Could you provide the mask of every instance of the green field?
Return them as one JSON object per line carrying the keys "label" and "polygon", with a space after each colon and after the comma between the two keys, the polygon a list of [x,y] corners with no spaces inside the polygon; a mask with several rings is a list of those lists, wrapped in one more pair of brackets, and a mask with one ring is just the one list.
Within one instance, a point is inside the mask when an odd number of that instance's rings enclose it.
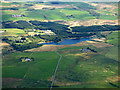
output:
{"label": "green field", "polygon": [[90,14],[86,11],[80,10],[82,11],[78,10],[74,10],[66,9],[62,9],[59,11],[67,15],[69,15],[80,14],[78,15],[85,14]]}
{"label": "green field", "polygon": [[112,45],[117,45],[118,46],[119,33],[120,33],[119,31],[115,31],[113,32],[109,35],[107,37],[107,43],[114,44]]}
{"label": "green field", "polygon": [[[77,47],[73,46],[74,47],[69,47],[61,49],[58,50],[58,51],[62,56],[61,62],[60,62],[56,77],[54,85],[56,86],[68,88],[113,88],[117,88],[111,85],[110,84],[111,80],[107,79],[118,75],[118,62],[116,59],[117,57],[115,52],[114,56],[112,53],[114,49],[116,52],[116,49],[108,47],[109,48],[98,48],[91,46],[81,46]],[[15,78],[22,79],[22,80],[18,82],[18,81],[13,84],[19,87],[32,87],[36,88],[41,87],[49,87],[51,81],[47,81],[53,76],[55,68],[57,64],[59,57],[55,52],[33,52],[35,53],[29,52],[15,52],[17,53],[12,53],[4,56],[3,61],[3,78]],[[20,57],[27,57],[36,59],[34,60],[36,61],[26,62],[22,62],[20,61]],[[89,47],[93,49],[98,51],[98,53],[96,53],[90,51],[85,53],[86,52],[81,52],[80,49],[85,48],[86,48]],[[65,85],[68,83],[69,83],[69,85]],[[99,53],[103,53],[101,54],[97,54]],[[118,83],[114,84],[117,85],[117,84]],[[105,52],[107,51],[108,53]],[[38,81],[40,82],[35,82]],[[36,85],[34,84],[37,83]]]}
{"label": "green field", "polygon": [[107,43],[114,45],[114,47],[109,49],[111,50],[107,53],[106,54],[107,57],[114,59],[117,61],[118,61],[118,57],[119,43],[119,34],[120,32],[119,31],[115,31],[113,32],[107,36]]}
{"label": "green field", "polygon": [[117,16],[107,15],[102,15],[101,14],[100,19],[113,20],[117,20],[119,18]]}
{"label": "green field", "polygon": [[[114,9],[114,12],[109,12],[110,8],[106,8],[102,10],[97,10],[99,9],[94,10],[96,7],[90,5],[86,3],[80,2],[81,3],[71,2],[73,3],[67,2],[63,2],[59,4],[58,5],[58,6],[66,4],[71,6],[68,8],[69,7],[58,8],[52,9],[54,10],[48,9],[34,10],[34,8],[31,8],[29,5],[55,5],[53,4],[45,2],[47,3],[37,3],[35,2],[27,3],[27,6],[25,2],[17,2],[19,3],[14,2],[12,3],[2,3],[3,6],[6,6],[2,8],[6,8],[10,9],[9,8],[17,7],[20,9],[16,10],[4,10],[2,11],[3,13],[2,17],[3,21],[12,20],[20,20],[24,19],[31,20],[33,19],[38,20],[69,20],[67,21],[76,20],[86,20],[95,19],[96,17],[90,14],[89,15],[88,9],[92,9],[93,7],[94,12],[96,12],[102,14],[113,14],[117,13],[117,8]],[[117,16],[107,15],[101,15],[100,18],[101,19],[115,20],[118,19]],[[19,17],[15,18],[16,17],[12,17],[10,16],[14,14],[16,15],[23,14],[27,16],[23,17]],[[69,17],[69,15],[74,15],[71,17]],[[77,9],[73,8],[76,7],[77,7]],[[15,5],[17,6],[12,6]],[[7,6],[9,7],[6,7]],[[28,10],[29,9],[31,10]]]}
{"label": "green field", "polygon": [[24,8],[22,11],[22,9],[20,10],[14,10],[16,11],[12,10],[6,11],[2,11],[2,21],[10,21],[11,19],[11,21],[24,20],[33,20],[31,18],[25,17],[13,17],[10,15],[17,15],[24,14],[24,15],[26,14],[22,12],[24,12]]}
{"label": "green field", "polygon": [[[29,52],[23,52],[25,53],[17,52],[19,53],[14,53],[6,55],[3,59],[3,74],[2,72],[3,78],[8,77],[6,78],[11,78],[22,79],[23,81],[27,79],[30,80],[34,80],[32,81],[36,80],[38,81],[39,80],[43,80],[43,83],[50,78],[51,78],[54,73],[55,68],[57,64],[59,56],[54,52],[37,52],[33,53]],[[20,57],[27,57],[32,58],[30,57],[34,58],[34,61],[28,62],[22,62],[20,61]]]}
{"label": "green field", "polygon": [[[109,84],[110,80],[109,82],[105,82],[109,77],[114,76],[118,74],[118,62],[113,58],[111,58],[107,56],[101,54],[97,54],[90,52],[86,54],[83,54],[79,51],[80,47],[74,47],[70,47],[68,48],[60,49],[60,51],[63,57],[59,66],[59,67],[56,78],[55,85],[56,85],[67,88],[99,88],[114,88],[114,86],[112,86]],[[74,54],[80,54],[80,57],[79,55],[77,56]],[[65,85],[68,83],[69,83],[69,85]],[[82,48],[87,48],[85,47],[81,47]],[[104,51],[107,51],[104,49],[103,47]],[[64,53],[67,52],[68,50],[68,53]],[[117,57],[116,55],[115,57]],[[87,58],[88,57],[90,58]],[[82,83],[84,84],[81,84]]]}
{"label": "green field", "polygon": [[12,28],[10,29],[1,29],[4,31],[6,30],[7,31],[2,33],[3,36],[16,36],[25,34],[25,33],[22,29],[18,29]]}
{"label": "green field", "polygon": [[[89,12],[83,11],[72,10],[62,9],[57,9],[55,10],[38,10],[30,12],[27,12],[26,14],[28,17],[29,18],[37,19],[42,20],[85,20],[94,19],[96,18],[88,13]],[[72,15],[75,17],[71,18],[67,18],[67,15]]]}
{"label": "green field", "polygon": [[[0,8],[2,12],[2,19],[3,29],[0,29],[4,32],[1,32],[3,37],[2,39],[4,43],[3,42],[3,46],[2,67],[2,87],[5,88],[49,88],[52,82],[53,76],[54,75],[59,58],[62,56],[56,75],[54,85],[59,88],[114,88],[118,87],[118,63],[119,65],[118,57],[118,53],[119,45],[118,41],[119,37],[119,31],[115,31],[118,25],[89,26],[73,26],[79,24],[83,24],[87,25],[89,19],[98,19],[98,21],[113,20],[118,20],[117,16],[111,15],[116,13],[118,9],[116,9],[112,12],[109,11],[110,8],[104,8],[104,10],[99,11],[98,7],[92,6],[90,4],[82,2],[78,3],[74,2],[59,2],[59,4],[48,2],[43,3],[39,2],[13,2],[11,3],[2,3],[3,7],[4,8]],[[48,46],[50,45],[38,45],[39,42],[49,43],[56,42],[62,42],[63,39],[73,39],[73,38],[77,39],[82,37],[95,38],[103,39],[103,37],[105,42],[94,41],[86,42],[84,41],[75,45],[63,45],[58,46],[54,45]],[[50,32],[47,34],[45,30],[50,30],[56,35],[50,35]],[[22,17],[12,17],[12,15],[22,15]],[[46,33],[46,35],[41,34],[39,35],[40,31]],[[36,9],[36,5],[44,5],[42,6],[38,6],[39,9]],[[25,57],[26,58],[33,61],[26,61]],[[106,31],[104,27],[109,27]],[[5,46],[7,42],[10,46]],[[59,24],[65,23],[69,25]],[[50,5],[52,6],[44,7],[45,6]],[[74,21],[72,22],[66,22],[68,21]],[[71,27],[70,29],[67,27]],[[93,21],[95,20],[90,20]],[[57,50],[55,51],[52,50]]]}
{"label": "green field", "polygon": [[[14,88],[14,87],[25,88],[38,88],[42,87],[46,88],[50,86],[51,82],[51,81],[48,80],[53,76],[54,72],[55,69],[58,61],[59,56],[54,52],[33,52],[35,53],[29,52],[15,52],[17,53],[13,53],[6,55],[5,56],[3,59],[2,70],[3,86],[5,88],[11,88],[9,87]],[[25,57],[34,58],[34,61],[28,62],[21,62],[20,58],[22,57]],[[8,83],[9,82],[5,80],[10,78],[14,79]]]}
{"label": "green field", "polygon": [[37,19],[42,20],[62,20],[67,19],[65,15],[61,13],[56,10],[38,10],[34,11],[30,12],[30,11],[26,13],[29,18]]}
{"label": "green field", "polygon": [[[3,10],[2,13],[2,19],[3,21],[14,20],[12,21],[20,20],[24,20],[22,19],[29,20],[69,20],[67,21],[76,20],[86,20],[95,19],[95,17],[89,14],[87,11],[83,10],[75,10],[71,8],[71,9],[64,8],[60,9],[57,8],[54,10],[47,9],[43,10],[44,9],[39,10],[35,10],[27,11],[27,9],[29,9],[29,5],[28,7],[21,3],[21,5],[19,2],[18,6],[19,4],[18,8],[19,6],[19,10]],[[11,15],[22,15],[21,14],[26,16],[24,17],[11,17]],[[73,17],[68,18],[69,15],[73,15]],[[12,7],[10,3],[9,6],[10,6]]]}
{"label": "green field", "polygon": [[110,51],[106,53],[106,56],[115,60],[118,61],[118,47],[114,47],[110,49]]}

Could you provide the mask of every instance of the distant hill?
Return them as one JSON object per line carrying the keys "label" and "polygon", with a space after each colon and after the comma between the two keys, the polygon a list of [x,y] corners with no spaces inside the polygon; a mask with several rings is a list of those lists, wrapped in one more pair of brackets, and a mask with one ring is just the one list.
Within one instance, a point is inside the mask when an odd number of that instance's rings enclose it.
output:
{"label": "distant hill", "polygon": [[[91,2],[101,2],[101,0],[1,0],[4,1],[21,1],[19,2],[24,1],[24,2],[29,1],[56,1],[69,2],[80,2],[84,1]],[[119,2],[119,0],[102,0],[102,2]]]}

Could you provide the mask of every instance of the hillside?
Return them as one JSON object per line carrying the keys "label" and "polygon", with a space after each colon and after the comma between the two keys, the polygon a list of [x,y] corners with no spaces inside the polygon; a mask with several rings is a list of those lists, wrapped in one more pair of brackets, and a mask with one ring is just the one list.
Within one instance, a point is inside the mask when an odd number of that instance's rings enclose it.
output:
{"label": "hillside", "polygon": [[38,1],[34,2],[30,1],[24,2],[10,2],[6,2],[2,2],[2,4],[0,7],[0,12],[2,12],[2,21],[0,24],[2,27],[0,34],[2,41],[1,48],[2,46],[2,86],[4,89],[11,88],[36,88],[40,89],[49,88],[94,88],[114,88],[112,89],[120,88],[119,86],[120,78],[119,80],[118,66],[119,62],[118,57],[118,50],[120,46],[118,42],[119,38],[119,34],[118,15],[118,2],[60,2],[62,1],[56,2],[52,1],[48,2]]}

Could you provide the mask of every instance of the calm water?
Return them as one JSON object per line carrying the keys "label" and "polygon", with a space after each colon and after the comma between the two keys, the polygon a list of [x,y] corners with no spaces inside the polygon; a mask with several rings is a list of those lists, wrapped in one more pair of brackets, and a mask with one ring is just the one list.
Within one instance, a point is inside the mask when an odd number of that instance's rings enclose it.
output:
{"label": "calm water", "polygon": [[47,43],[41,43],[44,45],[67,45],[74,44],[78,43],[82,41],[90,41],[92,39],[88,38],[82,38],[80,39],[65,39],[61,42],[57,43],[53,42]]}

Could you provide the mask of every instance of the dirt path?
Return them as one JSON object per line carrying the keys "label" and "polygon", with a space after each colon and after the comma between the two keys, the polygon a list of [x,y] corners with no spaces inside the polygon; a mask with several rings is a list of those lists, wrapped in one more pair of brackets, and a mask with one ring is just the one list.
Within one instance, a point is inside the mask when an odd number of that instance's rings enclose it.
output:
{"label": "dirt path", "polygon": [[54,75],[52,81],[51,85],[50,90],[52,90],[53,85],[55,80],[55,78],[58,68],[60,61],[62,57],[63,56],[59,54],[61,53],[59,53],[56,51],[55,51],[60,57],[57,64]]}

